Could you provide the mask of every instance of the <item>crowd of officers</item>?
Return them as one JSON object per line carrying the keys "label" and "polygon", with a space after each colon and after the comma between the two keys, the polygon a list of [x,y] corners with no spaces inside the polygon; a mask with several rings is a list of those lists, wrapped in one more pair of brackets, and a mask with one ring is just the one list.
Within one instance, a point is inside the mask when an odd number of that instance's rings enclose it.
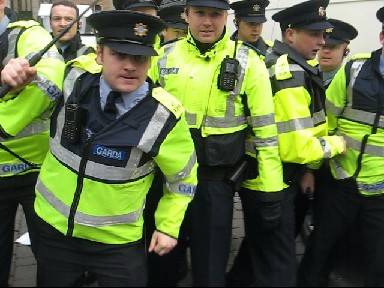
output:
{"label": "crowd of officers", "polygon": [[[226,0],[166,0],[159,5],[151,0],[114,0],[116,10],[94,13],[87,19],[97,35],[97,48],[82,45],[77,23],[47,52],[36,66],[30,67],[28,61],[79,16],[78,8],[70,1],[64,0],[53,3],[50,17],[52,36],[35,21],[17,21],[17,16],[0,0],[0,56],[1,82],[13,88],[0,102],[0,286],[7,286],[12,253],[14,221],[18,204],[23,206],[37,263],[37,286],[80,286],[90,275],[101,286],[175,286],[186,269],[186,247],[190,246],[193,282],[195,286],[222,286],[241,283],[247,286],[327,286],[336,242],[353,227],[361,238],[358,248],[363,252],[365,286],[384,286],[384,109],[384,49],[352,56],[343,64],[349,53],[348,44],[359,34],[351,24],[325,16],[329,0],[308,0],[273,14],[272,19],[281,25],[282,41],[266,42],[261,36],[268,0],[243,0],[230,3]],[[239,192],[244,212],[245,237],[231,271],[226,273],[232,229],[233,195]],[[311,205],[314,210],[314,226],[302,261],[297,268],[295,239],[302,226],[306,211]],[[226,28],[228,12],[231,7],[235,13],[236,32],[230,36]],[[377,19],[384,24],[384,7],[377,11]],[[384,46],[384,25],[379,41]]]}

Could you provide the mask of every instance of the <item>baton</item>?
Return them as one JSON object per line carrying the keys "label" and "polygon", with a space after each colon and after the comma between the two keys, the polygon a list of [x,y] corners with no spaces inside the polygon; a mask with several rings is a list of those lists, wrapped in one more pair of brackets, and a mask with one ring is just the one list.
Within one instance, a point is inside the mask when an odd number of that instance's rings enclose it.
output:
{"label": "baton", "polygon": [[[45,47],[40,51],[32,56],[28,61],[30,66],[31,67],[35,66],[42,58],[45,53],[54,45],[72,28],[74,24],[78,23],[85,14],[101,0],[94,0],[85,11],[84,11],[72,22],[58,35]],[[6,84],[0,87],[0,99],[4,97],[12,88],[12,87]]]}

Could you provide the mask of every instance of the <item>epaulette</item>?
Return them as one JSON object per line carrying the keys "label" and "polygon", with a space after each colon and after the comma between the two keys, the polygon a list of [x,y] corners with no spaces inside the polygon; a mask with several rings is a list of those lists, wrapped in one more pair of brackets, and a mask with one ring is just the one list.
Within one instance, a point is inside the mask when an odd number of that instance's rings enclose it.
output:
{"label": "epaulette", "polygon": [[293,77],[291,72],[290,70],[290,66],[288,60],[288,54],[284,54],[279,57],[276,62],[274,72],[276,80],[284,80],[289,79]]}
{"label": "epaulette", "polygon": [[370,59],[371,57],[371,53],[360,53],[356,54],[350,57],[350,60],[361,60]]}
{"label": "epaulette", "polygon": [[310,59],[312,60],[308,60],[306,61],[308,65],[313,66],[311,67],[315,67],[319,65],[319,61],[316,59]]}
{"label": "epaulette", "polygon": [[174,114],[177,119],[181,117],[181,116],[184,112],[184,108],[180,101],[161,87],[157,87],[152,90],[152,97],[154,98],[164,106],[171,112]]}
{"label": "epaulette", "polygon": [[11,29],[14,28],[23,28],[27,29],[35,26],[39,26],[41,25],[37,22],[33,20],[28,20],[30,21],[19,21],[10,23],[10,24],[6,27]]}
{"label": "epaulette", "polygon": [[274,42],[270,40],[264,40],[264,41],[268,47],[272,48],[274,44]]}
{"label": "epaulette", "polygon": [[102,66],[97,63],[96,60],[97,55],[94,53],[88,53],[90,54],[83,55],[73,60],[69,61],[66,65],[68,67],[74,67],[82,69],[92,74],[94,74],[101,73],[102,69]]}

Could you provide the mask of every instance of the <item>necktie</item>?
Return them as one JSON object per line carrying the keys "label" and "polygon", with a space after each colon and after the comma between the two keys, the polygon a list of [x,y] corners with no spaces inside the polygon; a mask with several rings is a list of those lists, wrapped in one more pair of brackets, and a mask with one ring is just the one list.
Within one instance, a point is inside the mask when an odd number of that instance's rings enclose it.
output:
{"label": "necktie", "polygon": [[104,112],[109,116],[113,118],[116,118],[117,111],[116,104],[116,100],[121,97],[121,96],[120,92],[112,91],[108,94],[106,104],[104,108]]}

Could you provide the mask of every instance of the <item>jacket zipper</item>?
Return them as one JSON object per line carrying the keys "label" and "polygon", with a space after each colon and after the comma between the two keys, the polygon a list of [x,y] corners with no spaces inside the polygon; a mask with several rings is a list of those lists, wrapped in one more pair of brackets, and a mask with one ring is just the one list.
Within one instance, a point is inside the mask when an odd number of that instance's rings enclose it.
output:
{"label": "jacket zipper", "polygon": [[73,237],[74,225],[75,219],[75,215],[79,204],[83,186],[85,172],[90,150],[91,144],[93,139],[91,138],[86,141],[82,150],[82,153],[83,157],[82,157],[80,162],[79,173],[77,177],[77,184],[73,200],[71,206],[69,215],[68,220],[68,226],[66,236],[69,238]]}

